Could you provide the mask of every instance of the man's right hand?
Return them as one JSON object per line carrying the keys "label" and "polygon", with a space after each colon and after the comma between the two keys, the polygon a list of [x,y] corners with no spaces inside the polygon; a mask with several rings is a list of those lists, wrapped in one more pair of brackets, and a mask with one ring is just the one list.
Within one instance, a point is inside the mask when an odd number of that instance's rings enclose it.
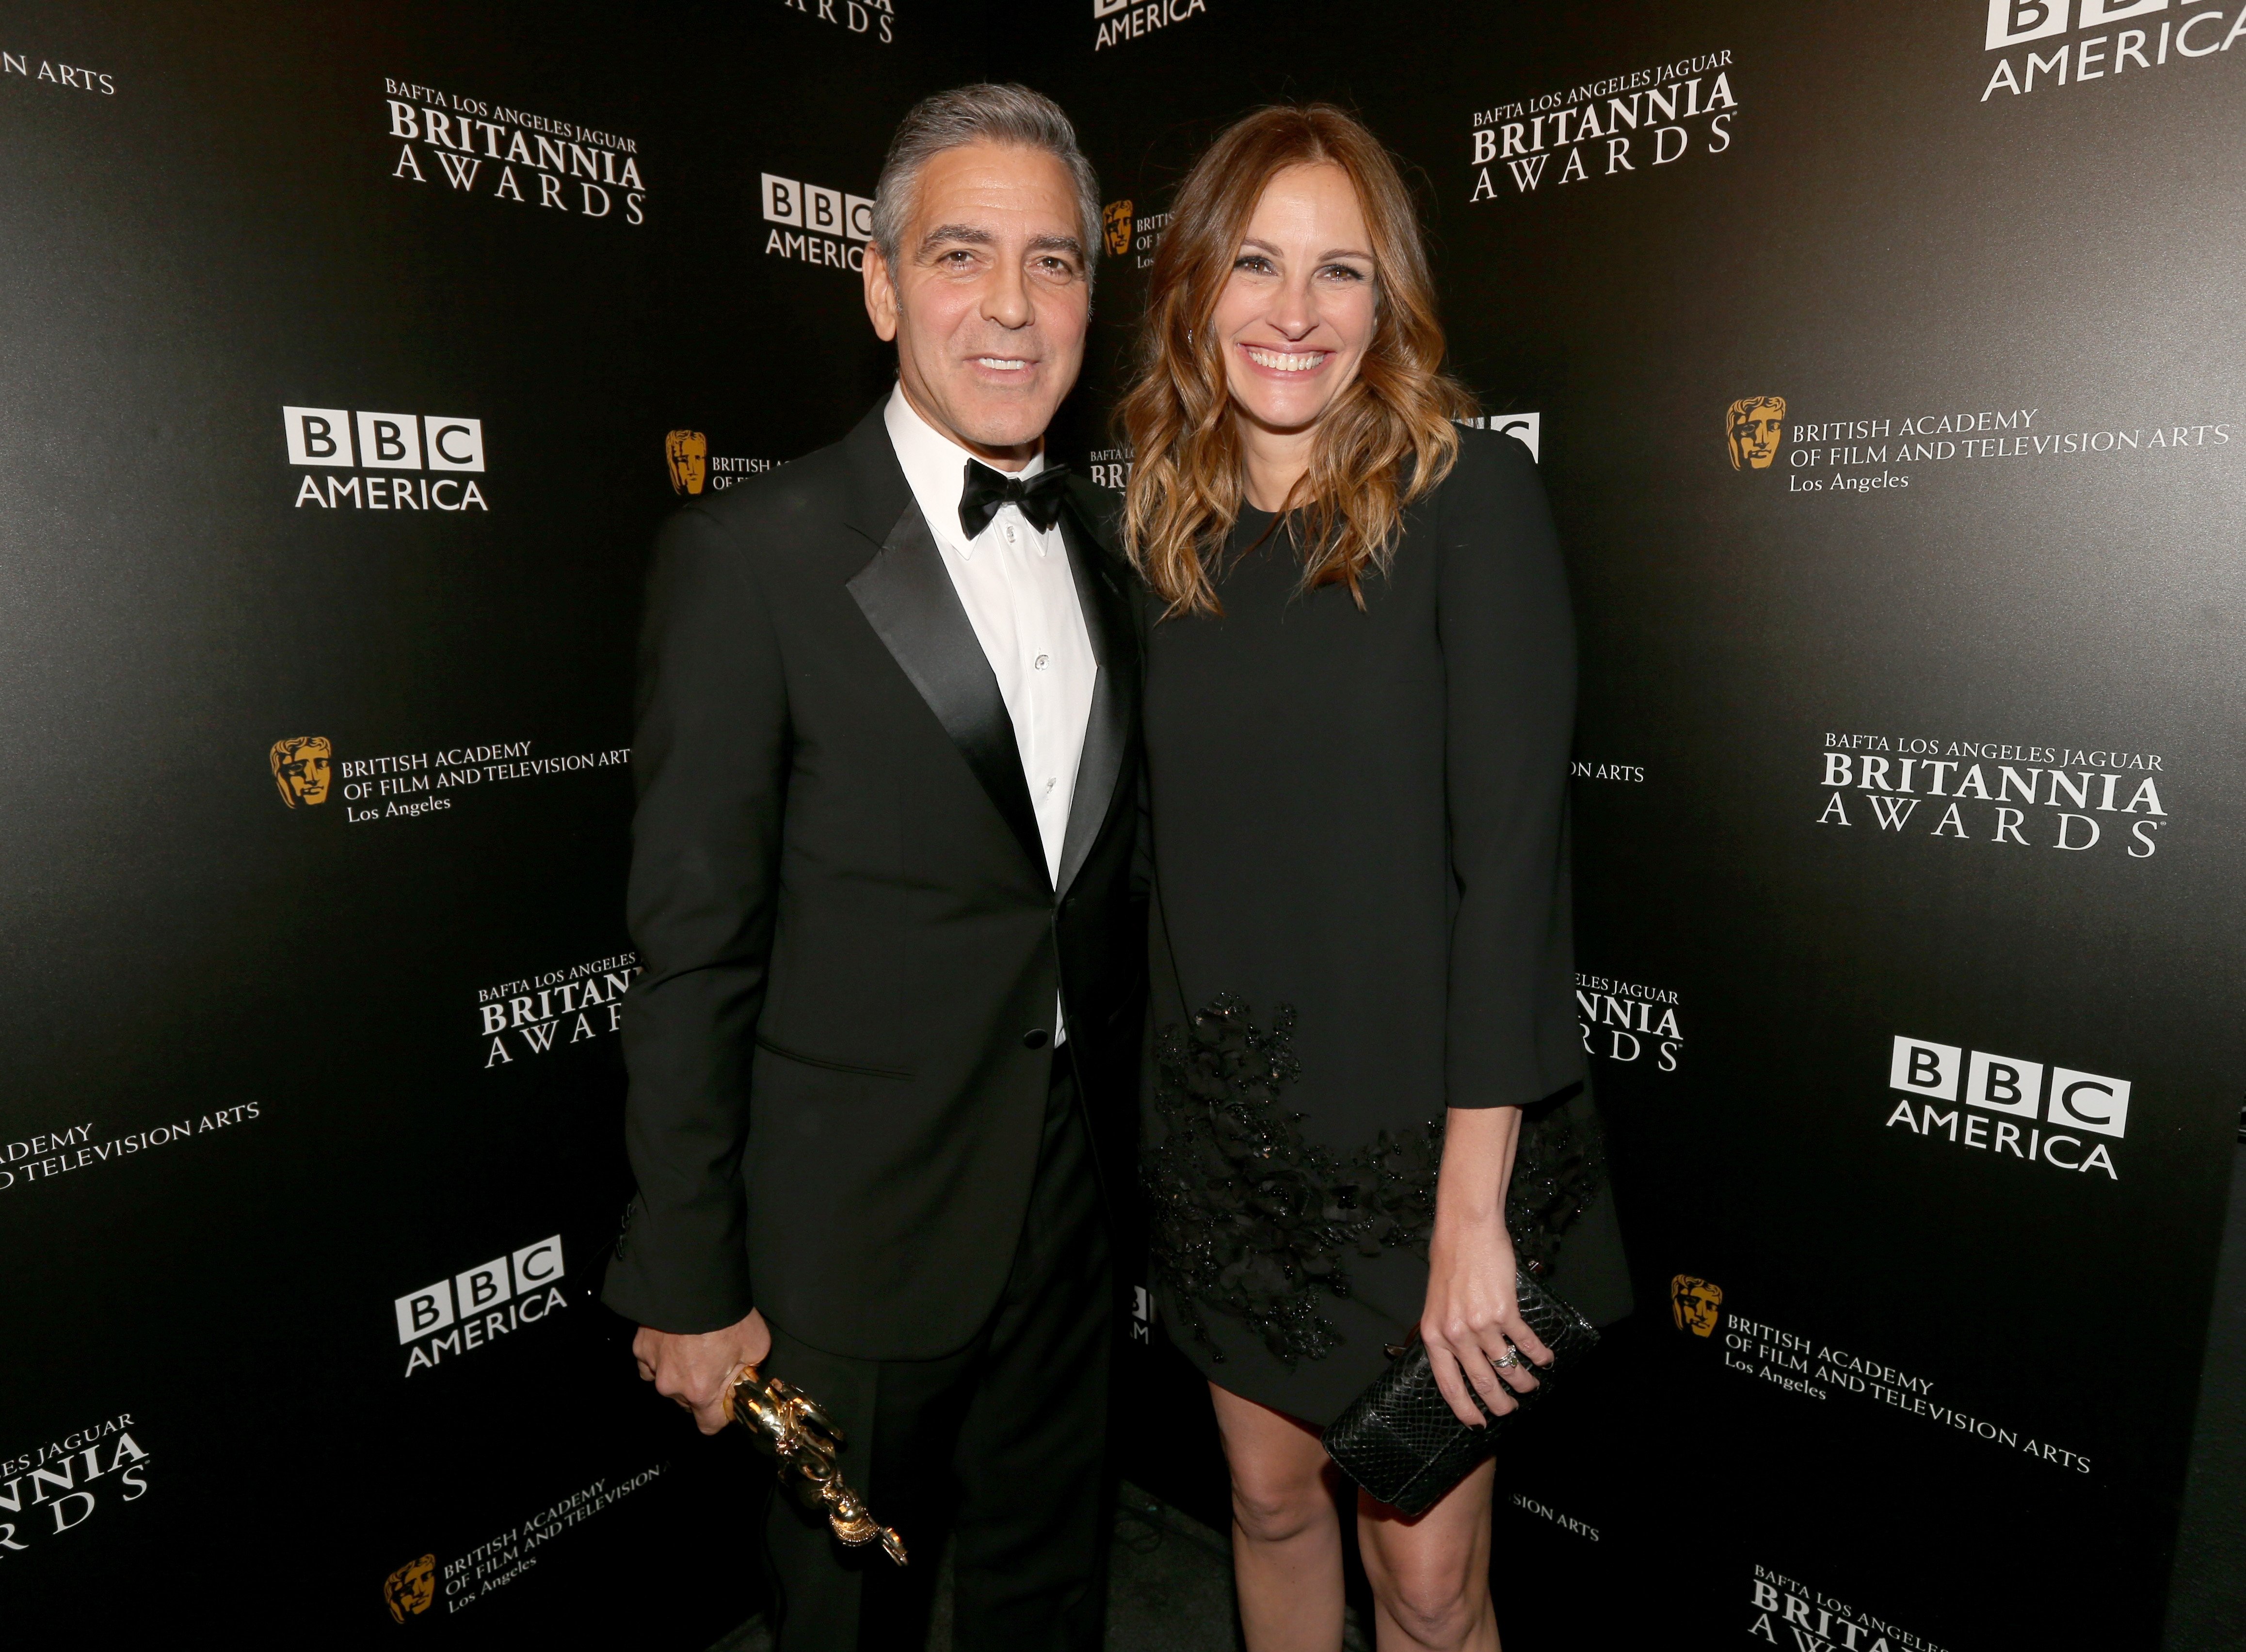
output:
{"label": "man's right hand", "polygon": [[727,1425],[722,1403],[726,1381],[743,1363],[761,1364],[770,1353],[772,1336],[759,1312],[753,1310],[732,1326],[705,1334],[673,1334],[643,1326],[634,1337],[633,1350],[642,1378],[655,1383],[657,1391],[690,1411],[702,1433],[714,1436]]}

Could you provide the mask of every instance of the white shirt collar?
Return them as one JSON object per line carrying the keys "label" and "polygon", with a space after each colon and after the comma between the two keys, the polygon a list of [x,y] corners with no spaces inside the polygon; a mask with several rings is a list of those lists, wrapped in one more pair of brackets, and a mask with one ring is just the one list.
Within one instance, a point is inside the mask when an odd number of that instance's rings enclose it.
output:
{"label": "white shirt collar", "polygon": [[[920,506],[940,540],[964,557],[972,558],[972,546],[962,531],[957,508],[963,490],[966,463],[975,456],[930,425],[908,401],[901,383],[895,386],[884,409],[884,419],[894,449]],[[1039,474],[1046,466],[1042,448],[1016,475],[1024,479]],[[1038,550],[1045,551],[1039,534]]]}

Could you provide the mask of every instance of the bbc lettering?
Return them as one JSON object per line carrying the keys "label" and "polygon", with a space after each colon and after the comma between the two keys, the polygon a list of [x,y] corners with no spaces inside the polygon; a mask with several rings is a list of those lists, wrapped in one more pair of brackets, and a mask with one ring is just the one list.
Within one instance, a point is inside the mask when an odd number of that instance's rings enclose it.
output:
{"label": "bbc lettering", "polygon": [[541,1288],[563,1275],[562,1243],[558,1234],[395,1300],[399,1343],[407,1344],[534,1288]]}
{"label": "bbc lettering", "polygon": [[765,173],[761,177],[762,214],[770,225],[765,251],[767,256],[778,256],[849,273],[862,274],[865,248],[872,237],[874,202],[869,199]]}
{"label": "bbc lettering", "polygon": [[760,176],[764,219],[840,239],[863,241],[873,236],[873,200],[764,173]]}
{"label": "bbc lettering", "polygon": [[2085,1143],[2085,1135],[2121,1139],[2126,1134],[2132,1089],[2131,1081],[1916,1038],[1898,1036],[1893,1040],[1889,1086],[1906,1095],[1886,1120],[1928,1139],[1939,1136],[1957,1145],[2073,1171],[2100,1170],[2118,1181],[2118,1169],[2104,1142]]}
{"label": "bbc lettering", "polygon": [[[1984,50],[1993,51],[2052,37],[2068,31],[2073,0],[1989,0]],[[2170,0],[2081,0],[2079,28],[2089,29],[2151,16],[2168,10]]]}
{"label": "bbc lettering", "polygon": [[[476,480],[461,473],[486,472],[485,448],[480,418],[284,405],[284,432],[289,465],[319,470],[365,470],[378,474],[328,479],[324,491],[316,475],[303,477],[295,501],[296,507],[343,508],[457,512],[489,509]],[[425,475],[389,475],[383,472],[436,472],[435,480]]]}
{"label": "bbc lettering", "polygon": [[498,1337],[543,1319],[553,1309],[566,1306],[566,1297],[557,1283],[564,1272],[562,1241],[558,1234],[395,1299],[394,1313],[400,1345],[414,1345],[405,1375],[488,1344]]}
{"label": "bbc lettering", "polygon": [[2039,1064],[1975,1051],[1962,1055],[1958,1047],[1899,1037],[1894,1040],[1890,1087],[1933,1099],[1962,1100],[1969,1106],[2027,1118],[2045,1116],[2052,1125],[2120,1138],[2125,1135],[2131,1082],[2055,1067],[2050,1074],[2048,1114],[2043,1112],[2045,1067]]}
{"label": "bbc lettering", "polygon": [[1514,438],[1527,448],[1532,459],[1541,461],[1541,411],[1529,411],[1470,417],[1456,422],[1474,428],[1491,430]]}
{"label": "bbc lettering", "polygon": [[371,469],[480,472],[486,469],[480,419],[290,406],[282,409],[290,465],[306,466],[360,467]]}

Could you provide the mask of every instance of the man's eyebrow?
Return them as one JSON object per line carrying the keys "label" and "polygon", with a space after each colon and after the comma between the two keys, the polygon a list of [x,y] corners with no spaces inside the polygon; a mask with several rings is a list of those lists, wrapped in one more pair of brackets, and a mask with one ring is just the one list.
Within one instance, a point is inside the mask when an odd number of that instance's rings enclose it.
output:
{"label": "man's eyebrow", "polygon": [[995,239],[989,231],[975,226],[962,224],[945,224],[933,228],[922,237],[919,250],[923,253],[939,244],[949,241],[985,246],[993,245]]}
{"label": "man's eyebrow", "polygon": [[1070,235],[1042,235],[1032,238],[1028,244],[1031,252],[1061,251],[1068,253],[1080,262],[1084,257],[1084,244],[1076,237]]}

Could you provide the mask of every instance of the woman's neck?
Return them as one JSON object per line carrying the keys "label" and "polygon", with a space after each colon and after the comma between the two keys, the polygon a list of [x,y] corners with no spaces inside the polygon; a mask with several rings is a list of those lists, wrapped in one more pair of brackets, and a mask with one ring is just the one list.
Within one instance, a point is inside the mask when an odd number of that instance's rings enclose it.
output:
{"label": "woman's neck", "polygon": [[1249,503],[1259,510],[1276,513],[1284,510],[1309,471],[1316,426],[1283,431],[1266,427],[1236,413],[1242,444],[1244,493]]}

